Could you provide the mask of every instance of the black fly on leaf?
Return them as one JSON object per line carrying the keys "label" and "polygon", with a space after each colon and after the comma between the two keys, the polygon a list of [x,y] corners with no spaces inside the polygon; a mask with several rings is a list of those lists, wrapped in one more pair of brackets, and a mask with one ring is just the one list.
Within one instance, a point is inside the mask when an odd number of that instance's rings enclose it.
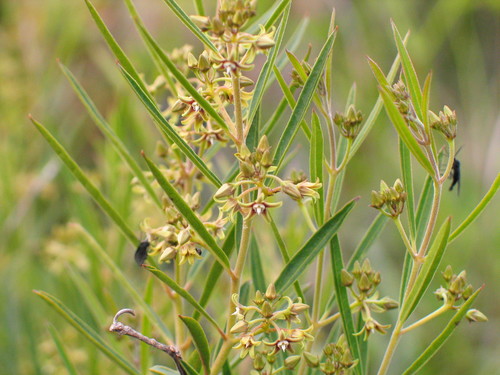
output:
{"label": "black fly on leaf", "polygon": [[456,160],[456,155],[460,152],[461,148],[461,146],[458,151],[455,154],[455,156],[453,162],[452,169],[450,174],[450,178],[452,178],[452,183],[449,188],[449,191],[452,191],[455,185],[457,185],[457,194],[461,193],[460,192],[460,181],[461,177],[460,162],[457,158]]}
{"label": "black fly on leaf", "polygon": [[137,248],[134,255],[134,258],[136,262],[139,266],[142,266],[146,260],[148,256],[147,252],[150,245],[150,241],[145,240],[140,243]]}

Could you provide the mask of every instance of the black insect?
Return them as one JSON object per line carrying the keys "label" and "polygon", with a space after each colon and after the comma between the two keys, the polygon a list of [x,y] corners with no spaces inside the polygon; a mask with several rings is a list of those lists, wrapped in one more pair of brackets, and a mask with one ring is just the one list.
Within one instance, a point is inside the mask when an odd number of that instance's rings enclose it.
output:
{"label": "black insect", "polygon": [[462,148],[460,148],[455,155],[450,176],[452,179],[452,183],[449,188],[449,191],[452,191],[455,185],[457,185],[457,194],[461,193],[460,192],[460,181],[461,177],[460,162],[456,157],[456,156],[461,149]]}
{"label": "black insect", "polygon": [[149,241],[146,240],[141,242],[140,243],[137,248],[134,255],[134,258],[136,262],[139,266],[142,266],[146,260],[148,256],[147,252],[150,245]]}
{"label": "black insect", "polygon": [[197,254],[201,256],[202,254],[202,250],[199,248],[195,248],[195,251],[196,249]]}

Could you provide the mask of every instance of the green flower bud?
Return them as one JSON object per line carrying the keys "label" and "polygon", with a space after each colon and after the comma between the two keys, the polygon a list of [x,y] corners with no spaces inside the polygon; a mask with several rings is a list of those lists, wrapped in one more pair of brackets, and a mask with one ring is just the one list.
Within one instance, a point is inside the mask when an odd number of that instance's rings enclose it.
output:
{"label": "green flower bud", "polygon": [[267,299],[271,301],[272,301],[277,298],[277,294],[276,291],[275,286],[272,282],[268,287],[264,296]]}
{"label": "green flower bud", "polygon": [[369,279],[367,275],[363,272],[361,275],[361,277],[358,283],[358,287],[360,291],[365,292],[369,291],[372,286],[372,284]]}
{"label": "green flower bud", "polygon": [[177,241],[179,245],[183,245],[191,239],[191,234],[189,229],[187,228],[185,228],[178,233],[177,237]]}
{"label": "green flower bud", "polygon": [[198,61],[195,56],[191,53],[189,53],[187,57],[187,61],[188,67],[192,69],[196,69],[198,66]]}
{"label": "green flower bud", "polygon": [[240,333],[247,332],[248,328],[248,324],[246,321],[242,320],[239,320],[230,330],[230,332],[234,334],[235,333]]}
{"label": "green flower bud", "polygon": [[193,15],[189,17],[203,32],[208,31],[210,28],[210,20],[208,17],[197,15]]}
{"label": "green flower bud", "polygon": [[486,322],[489,320],[488,319],[483,313],[476,309],[471,309],[467,311],[466,316],[466,317],[469,321],[470,322]]}
{"label": "green flower bud", "polygon": [[311,368],[315,368],[319,366],[319,357],[308,352],[303,352],[302,354],[306,362],[307,366]]}
{"label": "green flower bud", "polygon": [[299,355],[295,355],[293,356],[287,357],[284,362],[284,366],[286,369],[293,370],[301,360],[301,356]]}
{"label": "green flower bud", "polygon": [[353,283],[354,279],[353,275],[350,274],[346,269],[342,269],[341,272],[341,279],[342,285],[346,287],[350,287]]}
{"label": "green flower bud", "polygon": [[267,301],[266,301],[262,304],[261,313],[264,318],[268,318],[272,317],[274,312],[272,307],[270,303]]}
{"label": "green flower bud", "polygon": [[445,281],[448,282],[452,279],[453,275],[453,271],[451,266],[449,264],[442,273],[442,275]]}
{"label": "green flower bud", "polygon": [[263,296],[261,292],[258,289],[255,294],[255,299],[254,297],[253,301],[257,306],[261,306],[264,302],[265,301]]}
{"label": "green flower bud", "polygon": [[206,72],[211,68],[211,64],[209,59],[208,54],[206,51],[203,51],[198,60],[198,67],[201,72]]}
{"label": "green flower bud", "polygon": [[214,196],[214,198],[219,199],[228,197],[233,195],[235,190],[232,184],[226,183],[224,183],[217,191]]}
{"label": "green flower bud", "polygon": [[266,364],[266,362],[262,354],[258,352],[255,355],[253,362],[253,366],[255,370],[259,371],[263,370]]}
{"label": "green flower bud", "polygon": [[177,251],[175,248],[171,247],[167,247],[163,252],[160,257],[160,262],[166,262],[172,259],[174,259],[177,253]]}
{"label": "green flower bud", "polygon": [[464,299],[465,300],[469,299],[470,297],[474,292],[474,290],[471,284],[468,284],[464,291],[463,290],[462,296]]}

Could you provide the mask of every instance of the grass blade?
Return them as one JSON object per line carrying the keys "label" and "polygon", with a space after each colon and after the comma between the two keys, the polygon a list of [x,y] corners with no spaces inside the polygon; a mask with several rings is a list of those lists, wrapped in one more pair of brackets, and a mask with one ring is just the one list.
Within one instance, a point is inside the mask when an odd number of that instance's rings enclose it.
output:
{"label": "grass blade", "polygon": [[381,95],[388,115],[402,140],[416,159],[429,174],[434,177],[435,173],[431,164],[415,139],[407,125],[405,120],[394,103],[390,93],[388,92],[388,88],[384,87],[379,87],[379,91]]}
{"label": "grass blade", "polygon": [[500,186],[500,172],[495,179],[492,185],[486,194],[480,202],[467,218],[454,230],[450,236],[449,242],[454,240],[477,218],[490,202],[493,198],[497,192]]}
{"label": "grass blade", "polygon": [[290,11],[290,5],[285,10],[278,28],[274,46],[269,53],[267,60],[263,66],[256,83],[253,94],[247,114],[247,122],[252,123],[254,117],[261,103],[268,80],[276,60],[277,56],[282,44]]}
{"label": "grass blade", "polygon": [[86,323],[55,297],[43,291],[34,290],[33,292],[44,300],[67,321],[112,361],[115,363],[127,373],[134,375],[140,375],[140,372],[134,368],[132,364],[125,359],[122,355],[117,352],[107,343]]}
{"label": "grass blade", "polygon": [[75,367],[71,361],[66,351],[65,347],[53,325],[49,325],[49,331],[52,338],[56,346],[56,348],[62,360],[64,365],[67,370],[69,375],[78,375],[78,372],[77,372]]}
{"label": "grass blade", "polygon": [[432,80],[432,72],[430,72],[427,76],[425,82],[424,82],[422,98],[422,111],[423,117],[422,121],[424,124],[425,129],[427,133],[428,134],[432,134],[430,127],[429,118],[430,95],[430,91]]}
{"label": "grass blade", "polygon": [[132,157],[123,143],[118,137],[114,131],[109,125],[78,81],[70,71],[61,63],[59,63],[60,68],[68,80],[95,123],[104,135],[109,139],[119,155],[129,167],[134,176],[138,179],[149,195],[159,208],[161,208],[161,203],[153,188],[144,175],[139,165]]}
{"label": "grass blade", "polygon": [[341,272],[344,267],[342,257],[339,240],[336,234],[332,239],[330,243],[332,269],[334,280],[335,293],[345,335],[354,360],[359,359],[360,363],[355,368],[355,372],[359,374],[362,373],[360,369],[364,368],[363,364],[361,363],[360,350],[357,337],[353,335],[356,333],[352,316],[346,287],[342,285],[341,276]]}
{"label": "grass blade", "polygon": [[253,283],[254,289],[265,293],[267,286],[265,275],[262,266],[262,261],[260,255],[259,247],[256,240],[254,236],[252,236],[250,244],[250,262],[251,272]]}
{"label": "grass blade", "polygon": [[391,24],[399,55],[401,58],[402,65],[408,88],[417,116],[423,121],[424,116],[422,110],[422,93],[416,72],[408,52],[396,26],[394,22],[391,19]]}
{"label": "grass blade", "polygon": [[[310,153],[310,176],[312,182],[319,180],[322,184],[324,180],[323,177],[324,139],[320,121],[318,115],[313,111],[312,118],[312,133]],[[314,201],[314,209],[317,223],[321,226],[324,222],[324,190],[323,186],[318,191],[319,195],[318,199]]]}
{"label": "grass blade", "polygon": [[162,133],[164,134],[171,144],[177,145],[184,155],[191,160],[204,176],[217,187],[221,187],[221,182],[217,176],[212,172],[187,143],[181,138],[177,132],[161,113],[157,106],[141,88],[129,73],[121,67],[122,72],[134,91],[145,106]]}
{"label": "grass blade", "polygon": [[181,196],[165,177],[155,164],[146,156],[143,154],[145,160],[149,168],[160,185],[176,208],[202,240],[205,242],[206,247],[222,266],[229,272],[231,271],[228,257],[218,245],[215,240],[198,217],[184,200]]}
{"label": "grass blade", "polygon": [[64,148],[43,125],[30,116],[31,121],[71,172],[79,181],[82,185],[106,214],[112,219],[131,243],[135,245],[140,241],[119,213],[113,208],[109,202],[85,174]]}
{"label": "grass blade", "polygon": [[460,322],[463,318],[483,287],[481,287],[463,304],[446,326],[444,330],[440,334],[425,350],[420,356],[402,375],[409,375],[417,373],[437,352],[451,335],[457,327]]}
{"label": "grass blade", "polygon": [[433,181],[431,177],[427,176],[422,189],[420,196],[416,214],[416,235],[417,247],[419,246],[423,238],[426,226],[430,216],[430,212],[432,208],[433,191],[434,187]]}
{"label": "grass blade", "polygon": [[157,268],[149,265],[142,265],[145,269],[149,271],[161,281],[178,294],[190,304],[202,315],[221,333],[224,333],[219,327],[217,323],[208,313],[196,300],[192,295],[179,285],[171,278],[168,275]]}
{"label": "grass blade", "polygon": [[339,229],[344,220],[355,204],[357,199],[354,199],[349,202],[320,228],[310,238],[300,250],[294,255],[283,269],[275,282],[275,286],[278,293],[284,292],[305,270],[310,263],[315,259],[318,254],[326,245]]}
{"label": "grass blade", "polygon": [[310,105],[324,71],[328,56],[333,46],[335,39],[336,31],[329,36],[318,57],[308,77],[300,94],[295,107],[279,141],[273,160],[273,164],[279,169],[294,138],[297,132],[299,124],[301,123]]}
{"label": "grass blade", "polygon": [[150,97],[145,85],[138,73],[132,64],[116,41],[103,21],[99,14],[90,0],[84,0],[87,6],[93,19],[113,54],[120,64],[130,75],[138,84],[145,93]]}
{"label": "grass blade", "polygon": [[267,10],[263,15],[253,21],[245,27],[245,31],[251,34],[255,34],[259,31],[260,25],[264,25],[265,30],[269,30],[274,24],[284,10],[286,6],[288,6],[291,0],[281,0],[279,3],[274,1],[274,5]]}
{"label": "grass blade", "polygon": [[435,274],[446,249],[450,232],[451,218],[448,218],[441,227],[433,242],[425,259],[425,261],[418,275],[414,285],[404,302],[400,316],[401,321],[406,321],[418,304],[426,291]]}
{"label": "grass blade", "polygon": [[194,0],[195,7],[196,9],[196,13],[199,15],[205,15],[205,12],[203,2],[202,0]]}
{"label": "grass blade", "polygon": [[179,5],[173,0],[163,0],[172,11],[185,26],[201,41],[204,45],[210,49],[217,55],[219,55],[219,52],[215,46],[210,40],[199,28],[187,15]]}
{"label": "grass blade", "polygon": [[210,370],[210,349],[207,337],[201,326],[198,321],[190,317],[184,316],[179,316],[188,329],[194,342],[196,348],[199,354],[205,374],[209,374]]}

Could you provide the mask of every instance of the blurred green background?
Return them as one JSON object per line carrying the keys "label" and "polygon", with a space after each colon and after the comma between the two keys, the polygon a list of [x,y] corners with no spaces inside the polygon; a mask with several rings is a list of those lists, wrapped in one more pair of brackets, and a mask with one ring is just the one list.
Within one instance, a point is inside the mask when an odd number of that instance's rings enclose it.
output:
{"label": "blurred green background", "polygon": [[[91,278],[102,265],[76,246],[68,250],[53,239],[62,237],[61,226],[71,220],[82,223],[107,246],[110,253],[140,288],[145,279],[132,262],[132,251],[58,159],[27,119],[30,112],[52,130],[75,159],[89,171],[105,194],[136,228],[140,218],[134,217],[130,201],[129,175],[124,168],[115,168],[118,159],[85,112],[57,67],[57,57],[72,70],[135,155],[142,149],[153,149],[157,135],[148,117],[122,78],[82,0],[19,0],[0,3],[0,374],[64,374],[47,329],[48,322],[56,326],[82,374],[118,372],[71,328],[32,293],[32,289],[46,290],[58,297],[78,313],[91,320],[75,286],[77,277],[83,277],[98,295],[114,294],[119,301],[128,302],[126,294],[110,277]],[[451,214],[455,223],[460,222],[482,197],[500,169],[499,61],[500,57],[500,2],[475,0],[386,0],[372,1],[294,0],[289,35],[305,16],[310,22],[298,55],[302,56],[311,42],[314,57],[325,39],[331,9],[335,6],[339,31],[334,51],[335,110],[342,110],[350,87],[356,81],[358,91],[357,106],[367,114],[376,99],[377,89],[366,60],[369,55],[386,71],[396,55],[389,20],[394,19],[401,32],[412,30],[408,46],[421,80],[431,69],[433,73],[431,108],[437,113],[445,103],[456,110],[459,120],[458,146],[464,146],[459,156],[462,166],[461,194],[445,192],[440,218]],[[469,325],[464,322],[441,352],[422,370],[421,374],[494,374],[500,367],[500,278],[500,237],[499,202],[498,197],[463,236],[452,244],[442,264],[452,264],[456,271],[466,268],[469,280],[474,286],[487,285],[475,305],[491,319],[487,324]],[[347,251],[357,243],[375,214],[367,205],[370,191],[377,188],[380,178],[392,183],[399,174],[396,134],[383,114],[350,166],[345,183],[344,200],[360,194],[363,198],[341,234]],[[95,5],[117,39],[138,69],[150,82],[155,78],[154,68],[121,0],[95,0]],[[161,0],[143,0],[136,3],[149,28],[167,50],[194,41]],[[373,267],[382,271],[384,293],[397,297],[403,252],[394,228],[389,226],[370,252]],[[398,374],[432,339],[446,321],[440,320],[404,338],[396,354],[391,373]],[[372,341],[373,359],[377,365],[388,338],[379,336]],[[420,312],[429,312],[438,305],[430,293]],[[266,114],[280,93],[276,86],[268,96]],[[259,0],[259,14],[266,10],[273,1]],[[292,229],[299,218],[293,216],[281,224]],[[194,9],[192,1],[178,0],[190,14]],[[295,168],[308,168],[297,161]],[[110,308],[110,319],[115,310]]]}

